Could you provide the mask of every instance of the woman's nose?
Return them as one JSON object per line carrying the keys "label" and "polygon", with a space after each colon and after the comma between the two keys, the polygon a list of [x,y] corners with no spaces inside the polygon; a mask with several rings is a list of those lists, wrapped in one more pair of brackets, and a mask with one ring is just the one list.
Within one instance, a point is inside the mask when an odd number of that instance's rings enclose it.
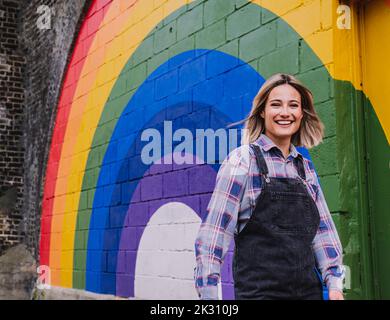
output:
{"label": "woman's nose", "polygon": [[280,115],[284,116],[288,116],[289,114],[288,110],[288,106],[282,106],[281,110],[280,111]]}

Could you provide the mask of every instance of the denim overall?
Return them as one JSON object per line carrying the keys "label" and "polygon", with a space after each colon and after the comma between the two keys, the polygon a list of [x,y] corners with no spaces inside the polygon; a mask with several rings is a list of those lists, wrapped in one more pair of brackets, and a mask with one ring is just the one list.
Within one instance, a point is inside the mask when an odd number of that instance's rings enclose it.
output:
{"label": "denim overall", "polygon": [[[314,254],[312,250],[312,243],[318,229],[320,221],[319,213],[315,203],[300,178],[278,178],[268,177],[268,168],[259,146],[252,144],[251,146],[255,152],[260,174],[262,190],[256,201],[254,210],[249,220],[241,232],[235,235],[235,250],[233,264],[233,274],[236,299],[313,299],[322,300],[322,284],[316,273],[316,264]],[[305,180],[306,176],[302,160],[299,156],[294,159],[294,164],[301,179]]]}

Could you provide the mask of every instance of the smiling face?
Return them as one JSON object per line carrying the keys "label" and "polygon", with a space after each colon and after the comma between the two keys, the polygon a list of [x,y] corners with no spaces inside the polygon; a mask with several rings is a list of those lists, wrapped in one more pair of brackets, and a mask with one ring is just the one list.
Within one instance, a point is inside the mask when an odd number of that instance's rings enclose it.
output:
{"label": "smiling face", "polygon": [[261,117],[265,119],[265,134],[273,140],[276,141],[285,141],[287,138],[290,142],[292,136],[299,130],[303,114],[301,103],[301,95],[295,88],[288,84],[283,84],[272,89],[269,95],[264,109],[261,113]]}

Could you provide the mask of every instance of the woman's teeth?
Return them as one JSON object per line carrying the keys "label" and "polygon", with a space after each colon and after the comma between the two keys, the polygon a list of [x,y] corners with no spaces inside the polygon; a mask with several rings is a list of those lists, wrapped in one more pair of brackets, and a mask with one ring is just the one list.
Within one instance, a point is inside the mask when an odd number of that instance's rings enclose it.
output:
{"label": "woman's teeth", "polygon": [[292,121],[274,121],[278,124],[283,125],[288,125],[294,122]]}

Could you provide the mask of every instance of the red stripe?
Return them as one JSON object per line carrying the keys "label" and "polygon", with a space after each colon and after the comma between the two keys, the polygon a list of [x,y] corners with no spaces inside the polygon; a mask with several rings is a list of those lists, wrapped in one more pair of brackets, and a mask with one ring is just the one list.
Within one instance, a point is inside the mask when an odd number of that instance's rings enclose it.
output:
{"label": "red stripe", "polygon": [[[101,22],[104,17],[103,13],[111,3],[111,0],[94,0],[88,10],[87,17],[82,24],[69,65],[67,69],[58,105],[56,118],[47,165],[41,216],[40,260],[40,265],[49,265],[50,249],[50,238],[52,214],[54,199],[55,184],[58,171],[65,131],[71,107],[72,101],[86,56]],[[94,23],[90,22],[92,18]]]}

